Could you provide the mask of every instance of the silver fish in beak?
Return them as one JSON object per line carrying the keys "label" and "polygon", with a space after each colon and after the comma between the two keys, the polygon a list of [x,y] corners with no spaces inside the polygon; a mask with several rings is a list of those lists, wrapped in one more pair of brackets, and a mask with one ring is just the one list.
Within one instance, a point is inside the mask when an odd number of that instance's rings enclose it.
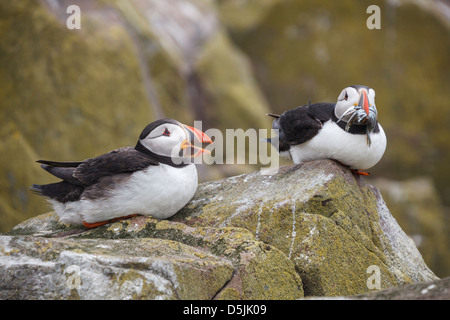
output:
{"label": "silver fish in beak", "polygon": [[352,125],[366,125],[367,143],[370,148],[371,142],[370,135],[373,131],[377,123],[377,119],[378,115],[377,110],[375,105],[370,105],[368,98],[368,93],[366,89],[362,88],[360,91],[360,97],[358,103],[355,103],[354,107],[349,109],[339,118],[337,122],[344,121],[345,118],[348,118],[345,128],[346,131],[349,131]]}

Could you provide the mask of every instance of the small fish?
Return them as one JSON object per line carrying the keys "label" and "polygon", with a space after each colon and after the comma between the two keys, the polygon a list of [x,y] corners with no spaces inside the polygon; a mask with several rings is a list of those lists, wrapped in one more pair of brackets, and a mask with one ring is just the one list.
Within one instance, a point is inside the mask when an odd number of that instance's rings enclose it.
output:
{"label": "small fish", "polygon": [[352,109],[347,110],[338,120],[337,122],[343,121],[344,118],[350,115],[350,117],[347,121],[345,128],[346,131],[349,131],[352,125],[366,125],[367,127],[366,131],[367,137],[367,143],[370,148],[371,142],[370,134],[374,129],[377,122],[377,111],[375,106],[370,106],[368,116],[364,109],[357,105]]}

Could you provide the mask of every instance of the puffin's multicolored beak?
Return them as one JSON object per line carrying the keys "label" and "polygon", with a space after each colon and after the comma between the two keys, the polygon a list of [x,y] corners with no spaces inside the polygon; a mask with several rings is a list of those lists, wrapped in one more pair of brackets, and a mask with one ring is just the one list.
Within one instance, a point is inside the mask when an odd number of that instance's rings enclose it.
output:
{"label": "puffin's multicolored beak", "polygon": [[190,126],[184,125],[184,126],[189,132],[193,134],[195,138],[198,142],[210,144],[214,142],[203,132],[195,128]]}
{"label": "puffin's multicolored beak", "polygon": [[199,156],[204,153],[209,155],[211,152],[203,148],[203,146],[198,146],[200,145],[213,143],[213,141],[203,132],[191,126],[183,125],[184,127],[190,135],[190,139],[188,140],[186,139],[182,142],[181,147],[182,150],[189,148],[191,148],[189,156],[191,157],[195,157]]}
{"label": "puffin's multicolored beak", "polygon": [[369,116],[369,107],[368,94],[367,90],[363,89],[361,89],[360,93],[360,97],[358,105],[360,107],[366,112],[367,116]]}
{"label": "puffin's multicolored beak", "polygon": [[360,89],[360,98],[357,106],[355,107],[361,110],[364,110],[363,116],[359,116],[357,120],[358,123],[362,123],[367,125],[366,129],[367,139],[367,143],[370,148],[371,142],[370,134],[374,129],[377,123],[377,119],[378,113],[375,105],[370,105],[368,98],[368,93],[366,89]]}

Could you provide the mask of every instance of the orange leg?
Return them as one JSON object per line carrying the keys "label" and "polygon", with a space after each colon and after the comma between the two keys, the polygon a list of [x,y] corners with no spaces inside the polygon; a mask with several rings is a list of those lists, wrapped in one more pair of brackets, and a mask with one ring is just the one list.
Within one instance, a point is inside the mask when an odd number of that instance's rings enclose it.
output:
{"label": "orange leg", "polygon": [[[368,176],[371,174],[368,172],[360,171],[356,169],[350,169],[350,171],[354,174],[359,175]],[[347,168],[351,168],[349,166],[344,164],[339,161],[335,160],[338,163],[343,166]]]}
{"label": "orange leg", "polygon": [[359,175],[368,176],[371,174],[368,172],[361,171],[354,169],[353,169],[350,171],[354,174]]}
{"label": "orange leg", "polygon": [[100,226],[117,221],[130,218],[137,216],[137,214],[132,214],[134,215],[130,215],[122,217],[112,219],[104,221],[94,222],[95,223],[90,223],[83,221],[83,225],[87,228],[95,228],[99,226]]}

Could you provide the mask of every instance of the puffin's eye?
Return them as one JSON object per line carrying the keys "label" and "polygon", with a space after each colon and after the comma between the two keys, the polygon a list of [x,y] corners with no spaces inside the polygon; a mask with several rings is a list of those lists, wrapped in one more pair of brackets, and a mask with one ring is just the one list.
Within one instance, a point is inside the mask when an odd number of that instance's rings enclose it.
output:
{"label": "puffin's eye", "polygon": [[348,100],[348,94],[346,92],[344,99],[344,100]]}
{"label": "puffin's eye", "polygon": [[166,127],[162,135],[169,136],[170,136],[170,132]]}

